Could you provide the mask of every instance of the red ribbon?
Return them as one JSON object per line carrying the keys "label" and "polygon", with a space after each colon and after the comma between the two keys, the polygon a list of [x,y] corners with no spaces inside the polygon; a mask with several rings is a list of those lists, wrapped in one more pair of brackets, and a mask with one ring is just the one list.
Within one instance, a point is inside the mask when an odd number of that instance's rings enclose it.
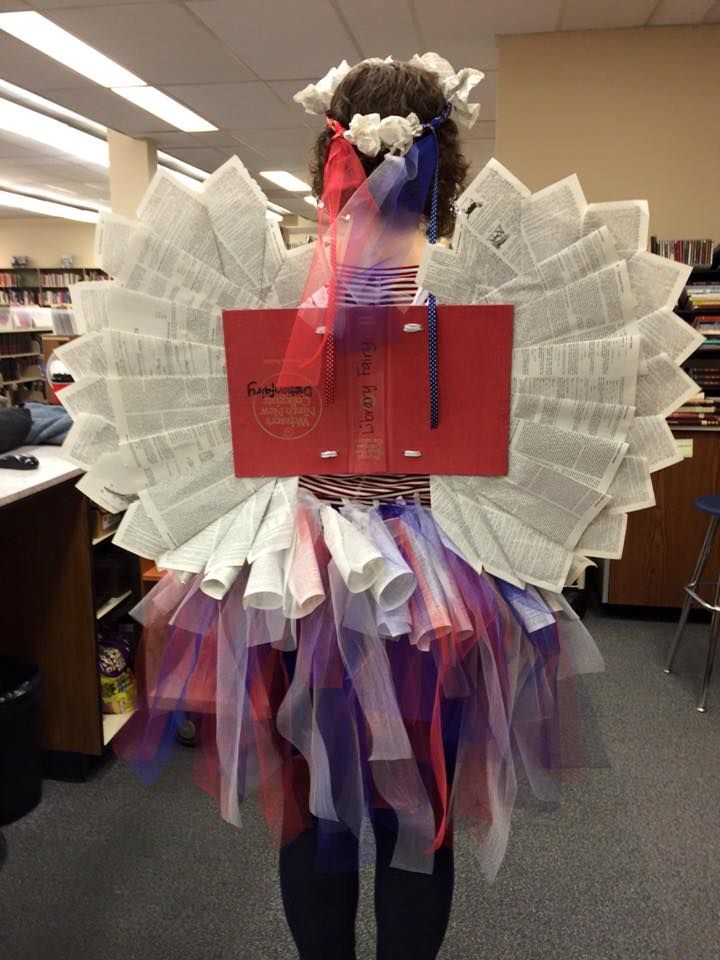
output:
{"label": "red ribbon", "polygon": [[[318,203],[318,237],[316,250],[278,380],[280,387],[311,383],[316,386],[320,379],[322,355],[328,342],[334,343],[333,335],[337,296],[337,281],[339,266],[337,259],[337,221],[341,211],[349,201],[367,182],[364,168],[354,148],[344,137],[345,129],[339,122],[328,118],[327,123],[333,134],[327,146],[323,176],[323,191]],[[318,335],[318,306],[309,301],[322,288],[327,288],[328,302],[325,311],[324,334]],[[332,352],[327,359],[332,367]],[[372,204],[369,192],[366,200]]]}

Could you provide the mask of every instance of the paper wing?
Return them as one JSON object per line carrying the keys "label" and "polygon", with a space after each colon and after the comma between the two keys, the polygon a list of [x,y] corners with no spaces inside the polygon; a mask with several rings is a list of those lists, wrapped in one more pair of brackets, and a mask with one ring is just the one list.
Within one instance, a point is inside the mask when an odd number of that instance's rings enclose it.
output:
{"label": "paper wing", "polygon": [[[191,546],[199,535],[252,500],[273,478],[237,478],[233,467],[225,359],[221,321],[222,307],[259,307],[274,300],[273,283],[288,258],[277,227],[266,220],[267,199],[237,158],[233,158],[211,175],[198,193],[186,188],[165,171],[158,172],[140,203],[137,221],[102,213],[95,240],[100,264],[114,279],[76,284],[71,291],[78,326],[84,335],[62,348],[62,355],[75,378],[66,405],[75,422],[65,445],[65,453],[89,471],[81,481],[85,493],[108,510],[126,511],[114,541],[127,549],[154,559],[170,555],[177,570],[178,554],[192,571],[199,551]],[[285,280],[285,297],[297,307],[302,285]],[[247,509],[242,517],[256,515]]]}
{"label": "paper wing", "polygon": [[491,160],[461,197],[452,250],[428,246],[417,281],[446,303],[514,303],[515,315],[512,387],[513,398],[508,475],[500,480],[438,475],[431,479],[434,515],[461,552],[475,564],[514,582],[524,582],[558,591],[588,562],[587,556],[620,557],[628,512],[655,504],[650,473],[679,460],[676,444],[663,418],[698,389],[678,366],[698,344],[698,337],[671,312],[691,268],[647,253],[648,209],[644,200],[587,205],[578,178],[569,177],[533,194],[496,160]]}

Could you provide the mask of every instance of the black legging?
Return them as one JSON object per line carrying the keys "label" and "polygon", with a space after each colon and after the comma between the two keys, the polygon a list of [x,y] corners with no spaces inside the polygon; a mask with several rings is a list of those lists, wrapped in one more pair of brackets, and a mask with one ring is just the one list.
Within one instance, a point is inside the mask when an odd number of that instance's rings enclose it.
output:
{"label": "black legging", "polygon": [[[427,876],[390,867],[396,835],[395,816],[383,811],[374,824],[377,850],[375,878],[375,910],[377,925],[377,960],[435,960],[442,944],[448,925],[452,898],[454,874],[452,849],[443,846],[436,854],[433,873]],[[287,920],[301,960],[355,960],[355,921],[358,903],[359,879],[357,870],[323,873],[317,871],[317,829],[311,827],[281,849],[279,866],[282,897]]]}

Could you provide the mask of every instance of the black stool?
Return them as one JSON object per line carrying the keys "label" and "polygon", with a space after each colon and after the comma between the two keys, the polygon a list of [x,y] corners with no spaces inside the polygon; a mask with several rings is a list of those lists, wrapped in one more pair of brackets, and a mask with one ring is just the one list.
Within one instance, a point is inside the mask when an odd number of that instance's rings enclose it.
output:
{"label": "black stool", "polygon": [[720,517],[720,495],[705,495],[695,500],[694,507],[710,516],[710,523],[691,580],[684,588],[686,596],[683,605],[680,618],[666,662],[665,673],[671,673],[673,665],[692,604],[695,603],[712,613],[705,669],[701,695],[697,707],[698,712],[705,712],[709,685],[711,679],[720,630],[720,580],[711,582],[714,592],[714,602],[710,603],[702,598],[697,591],[704,568],[712,548]]}

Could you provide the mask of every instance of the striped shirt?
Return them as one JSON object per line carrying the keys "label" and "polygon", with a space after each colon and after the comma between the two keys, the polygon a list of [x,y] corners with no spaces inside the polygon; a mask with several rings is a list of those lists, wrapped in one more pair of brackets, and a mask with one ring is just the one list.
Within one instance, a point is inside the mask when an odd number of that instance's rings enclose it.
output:
{"label": "striped shirt", "polygon": [[[425,506],[430,506],[430,491],[429,476],[420,474],[347,474],[338,476],[323,475],[301,476],[300,484],[321,499],[338,505],[345,499],[352,499],[364,502],[391,501],[400,497],[411,500],[418,497]],[[410,305],[423,302],[423,294],[418,289],[415,279],[418,266],[404,266],[392,268],[366,268],[342,267],[338,275],[338,289],[340,293],[340,302],[344,304]]]}

